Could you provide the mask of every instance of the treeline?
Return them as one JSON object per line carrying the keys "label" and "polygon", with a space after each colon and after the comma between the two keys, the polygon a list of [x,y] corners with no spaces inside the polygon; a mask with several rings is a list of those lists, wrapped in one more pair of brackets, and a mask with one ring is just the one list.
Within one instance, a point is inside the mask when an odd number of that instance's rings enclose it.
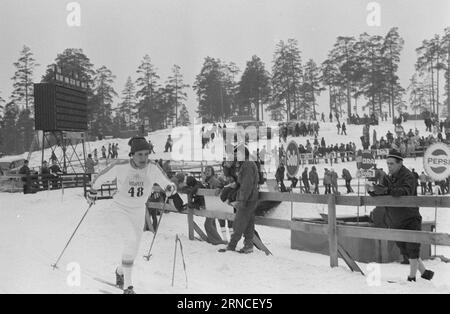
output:
{"label": "treeline", "polygon": [[[88,83],[89,132],[94,136],[117,135],[124,130],[137,130],[143,125],[153,130],[180,125],[189,125],[189,116],[186,106],[188,89],[192,88],[196,95],[197,113],[205,122],[224,121],[234,116],[251,116],[259,120],[266,119],[269,113],[272,120],[307,119],[319,119],[318,98],[325,90],[329,96],[329,112],[349,116],[366,110],[375,115],[386,113],[393,118],[409,108],[419,113],[425,111],[446,117],[450,103],[450,28],[445,29],[444,33],[423,41],[422,45],[416,49],[417,57],[416,67],[409,86],[405,89],[400,83],[398,72],[404,41],[394,26],[385,36],[361,34],[357,37],[338,36],[323,62],[319,64],[313,59],[303,60],[299,43],[294,39],[278,42],[274,49],[270,69],[257,54],[252,56],[242,72],[235,63],[207,56],[192,86],[185,85],[181,67],[174,64],[168,79],[162,80],[149,55],[144,56],[135,70],[131,71],[120,94],[114,89],[116,77],[106,66],[95,67],[81,49],[67,49],[56,56],[55,61],[47,66],[46,74],[40,80],[49,83],[54,77],[54,65],[60,66],[64,75],[78,74],[82,80]],[[7,153],[20,153],[28,150],[34,131],[33,93],[34,73],[37,65],[30,48],[24,46],[15,65],[16,71],[12,78],[13,90],[8,99],[0,93],[0,151]]]}
{"label": "treeline", "polygon": [[[53,82],[55,66],[60,66],[63,75],[70,76],[77,74],[80,80],[87,83],[89,133],[95,137],[101,137],[107,135],[118,137],[121,131],[130,130],[138,130],[143,124],[146,130],[166,128],[170,126],[190,124],[188,111],[186,107],[187,94],[186,90],[189,86],[184,83],[180,66],[174,64],[171,74],[165,82],[161,80],[154,65],[148,55],[144,56],[135,73],[136,77],[135,81],[129,76],[120,96],[114,88],[116,77],[107,66],[95,67],[81,49],[66,49],[56,57],[54,63],[48,65],[46,71],[40,82]],[[21,52],[19,60],[14,65],[17,70],[12,80],[14,88],[8,102],[0,97],[0,152],[11,154],[21,153],[29,150],[34,135],[34,118],[33,85],[36,81],[34,75],[37,66],[30,48],[25,46]]]}

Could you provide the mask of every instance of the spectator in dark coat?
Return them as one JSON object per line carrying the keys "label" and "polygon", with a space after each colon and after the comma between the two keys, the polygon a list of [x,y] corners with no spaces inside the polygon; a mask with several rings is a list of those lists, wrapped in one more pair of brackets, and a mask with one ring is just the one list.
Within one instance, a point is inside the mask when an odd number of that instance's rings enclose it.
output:
{"label": "spectator in dark coat", "polygon": [[25,160],[23,165],[19,170],[19,174],[22,175],[23,188],[23,192],[24,194],[28,194],[31,190],[31,172],[29,167],[28,166],[29,163],[28,160]]}
{"label": "spectator in dark coat", "polygon": [[345,168],[342,171],[342,177],[345,181],[346,186],[347,190],[347,193],[352,193],[354,192],[351,186],[351,183],[352,177],[349,171]]}
{"label": "spectator in dark coat", "polygon": [[85,162],[85,167],[86,173],[88,177],[89,181],[92,181],[92,174],[96,173],[95,172],[95,167],[98,163],[98,160],[96,161],[93,160],[91,154],[88,154],[88,157]]}
{"label": "spectator in dark coat", "polygon": [[280,191],[282,192],[286,192],[287,190],[284,184],[285,170],[284,164],[281,161],[280,164],[276,171],[275,178],[280,187]]}
{"label": "spectator in dark coat", "polygon": [[49,186],[49,183],[50,171],[48,167],[47,161],[44,160],[41,167],[41,171],[42,185],[43,189],[47,190]]}
{"label": "spectator in dark coat", "polygon": [[[387,163],[389,171],[389,176],[384,177],[382,184],[378,185],[369,185],[366,187],[370,196],[389,195],[396,197],[405,196],[417,196],[416,186],[417,181],[413,174],[403,164],[403,159],[401,153],[392,149],[387,157]],[[418,207],[386,207],[386,221],[389,227],[393,229],[410,230],[421,231],[422,218]],[[402,254],[408,258],[410,263],[410,274],[407,281],[416,281],[416,276],[418,270],[424,279],[432,280],[434,273],[426,269],[420,257],[420,243],[412,243],[396,242]]]}
{"label": "spectator in dark coat", "polygon": [[333,190],[333,194],[339,195],[338,186],[338,181],[337,183],[338,178],[338,174],[333,170],[335,169],[331,169],[330,174],[332,190]]}
{"label": "spectator in dark coat", "polygon": [[328,169],[326,167],[325,169],[323,183],[325,187],[325,194],[331,194],[331,175]]}
{"label": "spectator in dark coat", "polygon": [[49,169],[52,177],[53,177],[52,182],[52,189],[56,189],[59,188],[59,178],[63,173],[58,165],[56,160],[53,160],[52,165]]}
{"label": "spectator in dark coat", "polygon": [[248,150],[237,149],[236,154],[237,160],[246,160],[244,161],[238,161],[237,182],[239,188],[238,188],[235,207],[237,211],[233,226],[234,232],[226,249],[234,251],[241,237],[244,236],[244,246],[241,250],[242,253],[253,253],[253,244],[255,221],[255,213],[259,196],[259,176],[257,167],[255,162],[247,160]]}
{"label": "spectator in dark coat", "polygon": [[317,173],[316,168],[315,166],[312,166],[312,168],[309,174],[309,179],[311,184],[313,188],[313,194],[320,194],[319,189],[319,178]]}
{"label": "spectator in dark coat", "polygon": [[302,175],[302,180],[304,188],[305,193],[311,193],[310,190],[309,180],[308,175],[308,168],[306,167],[303,172]]}

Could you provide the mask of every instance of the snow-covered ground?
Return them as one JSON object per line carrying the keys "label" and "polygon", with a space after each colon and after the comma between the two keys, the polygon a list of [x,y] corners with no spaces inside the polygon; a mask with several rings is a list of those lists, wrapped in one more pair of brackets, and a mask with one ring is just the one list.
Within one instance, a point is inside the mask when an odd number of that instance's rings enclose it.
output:
{"label": "snow-covered ground", "polygon": [[[138,257],[135,273],[136,289],[138,293],[329,293],[450,293],[450,266],[437,260],[425,262],[428,267],[436,272],[436,278],[431,282],[388,284],[386,279],[405,279],[409,268],[396,263],[379,265],[382,279],[379,286],[370,285],[363,276],[350,272],[342,260],[338,269],[329,269],[329,257],[290,249],[290,231],[258,226],[258,232],[274,255],[267,256],[257,251],[249,256],[231,253],[219,254],[216,247],[199,241],[189,241],[187,237],[187,220],[185,215],[171,213],[163,218],[151,261],[147,262]],[[109,201],[100,201],[92,209],[60,263],[60,270],[53,271],[50,266],[55,261],[87,207],[79,188],[63,191],[49,191],[31,195],[0,193],[0,289],[0,293],[79,293],[120,292],[95,279],[114,280],[114,269],[120,258],[121,242],[109,219],[108,208]],[[292,217],[319,217],[319,213],[326,213],[326,206],[314,204],[294,204],[291,211],[291,203],[284,203],[270,213],[270,217],[288,219]],[[359,148],[362,126],[348,126],[348,136],[336,135],[335,123],[324,123],[320,131],[320,138],[324,137],[328,144],[354,141]],[[175,286],[171,287],[173,255],[176,233],[180,236],[185,252],[189,284],[186,290],[181,262],[178,257]],[[155,144],[156,155],[151,155],[152,159],[173,159],[171,154],[162,152],[168,135],[173,130],[162,130],[150,134],[148,138]],[[113,139],[87,143],[87,151],[92,152],[97,147],[100,156],[101,146],[119,142],[119,158],[128,158],[127,139]],[[450,233],[450,211],[444,208],[438,210],[438,231]],[[66,282],[72,272],[66,270],[68,265],[79,265],[81,272],[81,285],[72,287]],[[202,153],[199,141],[194,144],[194,157],[213,160],[212,147]],[[405,160],[406,167],[422,172],[422,158]],[[353,175],[356,171],[356,162],[334,164],[333,168],[340,174],[343,167],[349,168]],[[140,250],[141,256],[150,246],[152,233],[145,233]],[[405,132],[416,127],[425,135],[423,121],[405,123]],[[394,131],[392,125],[386,123],[376,127],[379,139],[389,130]],[[337,207],[338,215],[356,214],[358,208]],[[434,208],[421,208],[425,220],[434,220]],[[39,166],[41,155],[36,152],[31,155],[30,166]],[[437,253],[450,257],[450,249],[439,247]],[[324,170],[328,165],[320,163],[317,167],[321,178]],[[7,156],[0,161],[12,160],[21,156]],[[368,213],[371,209],[359,208],[360,214]],[[379,160],[377,166],[386,168],[385,161]],[[295,138],[298,143],[306,143],[306,138]],[[202,218],[196,217],[197,224],[203,226]],[[103,159],[97,169],[105,167],[106,163]],[[174,133],[174,142],[183,140]],[[45,153],[46,160],[51,156],[48,149]],[[367,265],[359,264],[367,273]],[[220,146],[219,138],[216,145]]]}
{"label": "snow-covered ground", "polygon": [[[341,259],[339,268],[333,269],[329,268],[329,258],[323,255],[308,253],[290,249],[290,231],[258,226],[257,230],[274,255],[269,257],[258,251],[249,255],[230,253],[219,254],[216,247],[199,241],[189,241],[187,235],[187,220],[185,215],[170,213],[163,217],[151,260],[137,259],[134,276],[137,293],[174,293],[178,294],[205,293],[450,293],[450,265],[437,261],[426,261],[426,266],[436,271],[436,277],[431,283],[420,280],[415,284],[401,283],[386,283],[387,279],[404,279],[408,272],[408,267],[397,264],[380,264],[381,277],[380,286],[369,285],[365,277],[350,271]],[[61,191],[50,191],[32,195],[0,194],[1,201],[0,218],[0,250],[2,257],[0,261],[0,293],[121,293],[116,289],[101,283],[97,279],[113,281],[115,265],[119,262],[121,250],[120,238],[109,219],[108,209],[109,201],[100,201],[92,208],[60,263],[60,270],[53,271],[50,265],[55,261],[87,207],[80,189],[70,189],[62,196]],[[171,284],[174,247],[176,233],[180,236],[185,254],[188,278],[188,288],[186,288],[182,264],[178,254],[174,288]],[[146,233],[141,244],[140,257],[147,251],[152,237],[152,233]],[[80,286],[73,285],[74,265],[79,265],[81,273]],[[359,263],[363,270],[367,270],[367,265]],[[202,219],[197,217],[196,221],[202,226]]]}

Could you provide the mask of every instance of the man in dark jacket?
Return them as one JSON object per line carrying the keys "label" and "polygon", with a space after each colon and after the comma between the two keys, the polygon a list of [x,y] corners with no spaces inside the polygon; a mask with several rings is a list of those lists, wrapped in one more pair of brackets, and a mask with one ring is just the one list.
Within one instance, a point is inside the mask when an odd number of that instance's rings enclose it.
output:
{"label": "man in dark jacket", "polygon": [[[389,175],[384,177],[380,185],[367,185],[368,192],[371,196],[384,195],[390,195],[395,197],[406,196],[417,196],[416,186],[417,182],[414,176],[403,164],[403,159],[401,153],[392,149],[387,157],[387,164],[389,171]],[[390,228],[394,229],[411,230],[421,231],[422,218],[418,207],[386,207],[386,222]],[[398,242],[396,243],[400,250],[402,255],[406,256],[409,260],[410,264],[410,274],[407,281],[416,281],[416,274],[418,270],[424,279],[431,280],[434,274],[432,271],[426,269],[420,257],[420,243],[410,243]]]}
{"label": "man in dark jacket", "polygon": [[22,175],[23,188],[23,192],[24,194],[28,194],[31,190],[31,172],[28,166],[29,163],[28,160],[25,160],[23,165],[20,169],[18,174]]}
{"label": "man in dark jacket", "polygon": [[311,184],[313,188],[313,194],[319,194],[319,178],[317,173],[316,168],[317,167],[313,166],[311,171],[309,174],[309,179]]}
{"label": "man in dark jacket", "polygon": [[42,185],[43,189],[47,190],[49,186],[49,177],[51,176],[50,174],[50,170],[48,167],[47,161],[44,160],[41,167],[41,171]]}
{"label": "man in dark jacket", "polygon": [[287,190],[284,184],[285,170],[284,164],[281,161],[277,170],[275,176],[277,183],[280,187],[280,191],[282,192],[286,192]]}
{"label": "man in dark jacket", "polygon": [[342,176],[345,181],[347,190],[347,193],[352,193],[354,192],[351,186],[351,183],[352,177],[349,171],[345,168],[342,171]]}
{"label": "man in dark jacket", "polygon": [[305,194],[306,193],[311,193],[310,190],[309,180],[308,175],[308,168],[306,167],[303,172],[302,175],[302,180],[304,187]]}
{"label": "man in dark jacket", "polygon": [[235,207],[237,211],[233,227],[234,231],[226,250],[230,251],[234,251],[241,237],[244,236],[244,247],[239,251],[242,253],[253,253],[253,239],[255,234],[254,230],[255,224],[255,212],[259,195],[259,176],[257,167],[254,161],[248,161],[248,152],[246,148],[245,150],[237,148],[236,155],[238,162],[237,183],[239,187],[237,193]]}

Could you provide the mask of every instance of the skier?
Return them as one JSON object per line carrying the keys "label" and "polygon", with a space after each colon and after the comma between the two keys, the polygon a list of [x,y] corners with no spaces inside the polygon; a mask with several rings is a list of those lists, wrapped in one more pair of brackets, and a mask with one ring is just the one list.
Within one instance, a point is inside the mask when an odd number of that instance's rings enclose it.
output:
{"label": "skier", "polygon": [[116,283],[118,287],[125,288],[124,294],[135,294],[133,289],[132,278],[132,273],[134,261],[137,255],[141,237],[144,229],[145,217],[145,203],[151,194],[154,183],[158,183],[161,187],[165,187],[166,196],[169,197],[176,193],[176,186],[164,173],[157,163],[151,162],[148,158],[150,149],[147,140],[142,137],[134,137],[128,143],[131,148],[129,153],[130,161],[120,161],[111,165],[99,174],[94,180],[92,184],[92,188],[88,196],[88,201],[91,205],[96,199],[96,190],[100,188],[102,184],[108,181],[117,180],[117,192],[114,196],[110,212],[124,240],[124,247],[121,266],[116,269]]}

